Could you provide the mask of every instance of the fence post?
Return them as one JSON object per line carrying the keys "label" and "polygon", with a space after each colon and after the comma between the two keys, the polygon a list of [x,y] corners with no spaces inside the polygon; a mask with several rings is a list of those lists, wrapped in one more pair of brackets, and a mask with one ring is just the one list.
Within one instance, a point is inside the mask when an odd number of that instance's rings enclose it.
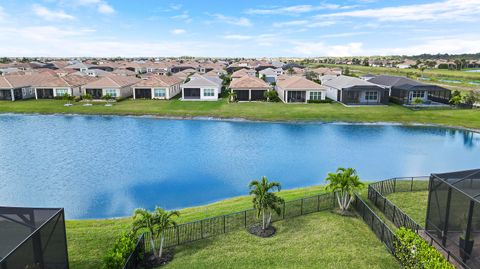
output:
{"label": "fence post", "polygon": [[245,209],[244,214],[245,228],[247,227],[247,212]]}
{"label": "fence post", "polygon": [[317,195],[317,213],[320,209],[320,195]]}
{"label": "fence post", "polygon": [[301,202],[301,215],[303,215],[303,208],[304,200],[302,197]]}
{"label": "fence post", "polygon": [[394,177],[393,191],[394,194],[396,190],[396,183],[397,179],[395,178]]}
{"label": "fence post", "polygon": [[203,220],[200,221],[201,227],[201,238],[203,239],[204,234],[203,231]]}
{"label": "fence post", "polygon": [[384,192],[384,181],[382,181],[381,184],[381,193],[383,196]]}
{"label": "fence post", "polygon": [[180,245],[180,241],[179,232],[178,226],[176,227],[177,241],[177,245]]}
{"label": "fence post", "polygon": [[411,179],[411,191],[413,191],[413,176]]}
{"label": "fence post", "polygon": [[386,202],[387,200],[384,196],[383,200],[384,198],[383,209],[383,213],[385,213]]}
{"label": "fence post", "polygon": [[285,207],[286,202],[284,200],[283,205],[283,210],[282,211],[283,215],[283,219],[285,219],[285,213],[286,205]]}
{"label": "fence post", "polygon": [[226,217],[224,214],[223,219],[223,233],[226,233],[226,219],[225,221]]}

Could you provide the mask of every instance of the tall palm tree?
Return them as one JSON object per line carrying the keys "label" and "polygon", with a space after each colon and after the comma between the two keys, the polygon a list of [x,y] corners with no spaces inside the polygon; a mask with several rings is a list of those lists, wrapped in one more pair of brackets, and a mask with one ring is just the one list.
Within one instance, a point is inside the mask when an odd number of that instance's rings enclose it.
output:
{"label": "tall palm tree", "polygon": [[257,212],[257,218],[262,217],[262,229],[265,230],[271,224],[272,210],[279,215],[281,212],[281,207],[280,205],[284,203],[284,200],[273,193],[273,191],[280,191],[281,187],[280,183],[276,182],[269,182],[266,177],[262,177],[261,181],[256,180],[252,180],[249,185],[250,195],[254,195],[252,202]]}
{"label": "tall palm tree", "polygon": [[325,187],[329,190],[335,193],[340,210],[343,212],[347,211],[354,197],[354,191],[363,186],[363,184],[357,174],[355,169],[351,168],[341,168],[343,167],[337,169],[336,173],[329,173],[326,179],[330,183]]}
{"label": "tall palm tree", "polygon": [[[179,217],[179,211],[166,211],[160,207],[156,207],[154,211],[150,212],[145,209],[137,209],[134,211],[133,222],[133,230],[136,232],[141,229],[146,229],[151,233],[150,242],[151,246],[154,254],[156,258],[161,258],[162,256],[164,240],[165,236],[165,232],[168,228],[173,227],[177,225],[173,218],[174,216]],[[160,236],[160,242],[158,254],[156,251],[154,240],[158,239]]]}

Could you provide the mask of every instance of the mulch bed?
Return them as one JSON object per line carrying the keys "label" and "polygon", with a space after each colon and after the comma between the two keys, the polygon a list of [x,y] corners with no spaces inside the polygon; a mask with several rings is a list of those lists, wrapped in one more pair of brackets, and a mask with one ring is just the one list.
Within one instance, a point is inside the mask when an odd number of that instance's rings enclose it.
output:
{"label": "mulch bed", "polygon": [[350,210],[344,211],[339,210],[341,209],[335,208],[337,209],[333,209],[332,212],[339,215],[349,217],[356,217],[357,215],[354,211]]}
{"label": "mulch bed", "polygon": [[146,254],[146,258],[144,264],[145,268],[154,268],[165,265],[166,264],[173,260],[174,256],[174,254],[173,250],[169,249],[164,249],[163,254],[162,252],[162,257],[158,259],[151,253]]}
{"label": "mulch bed", "polygon": [[276,232],[276,231],[275,227],[271,226],[268,227],[264,230],[263,230],[261,225],[257,225],[249,228],[248,231],[252,234],[260,237],[265,238],[273,236]]}

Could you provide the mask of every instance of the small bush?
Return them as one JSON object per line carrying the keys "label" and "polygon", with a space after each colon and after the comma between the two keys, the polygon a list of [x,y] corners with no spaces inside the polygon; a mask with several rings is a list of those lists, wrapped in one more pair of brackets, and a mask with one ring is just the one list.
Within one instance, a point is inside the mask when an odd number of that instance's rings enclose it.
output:
{"label": "small bush", "polygon": [[118,269],[123,267],[127,259],[134,250],[136,246],[136,242],[137,240],[135,234],[132,232],[125,232],[127,233],[122,233],[120,237],[116,239],[112,249],[108,252],[104,259],[104,264],[103,269]]}
{"label": "small bush", "polygon": [[118,97],[114,99],[118,102],[119,102],[129,99],[126,97]]}
{"label": "small bush", "polygon": [[308,103],[318,104],[327,103],[331,103],[334,101],[331,99],[327,98],[324,100],[308,100]]}
{"label": "small bush", "polygon": [[269,90],[271,91],[267,91],[264,93],[264,97],[270,102],[279,102],[281,101],[278,95],[278,92],[274,90]]}
{"label": "small bush", "polygon": [[413,231],[402,227],[396,231],[396,241],[394,242],[395,248],[395,254],[403,266],[404,268],[427,269],[431,268],[440,269],[455,269],[455,267],[447,261],[441,253],[436,249],[428,244],[426,241]]}
{"label": "small bush", "polygon": [[54,99],[57,100],[64,100],[64,97],[62,96],[55,96]]}
{"label": "small bush", "polygon": [[75,102],[78,102],[82,100],[82,97],[78,96],[75,96],[74,99]]}

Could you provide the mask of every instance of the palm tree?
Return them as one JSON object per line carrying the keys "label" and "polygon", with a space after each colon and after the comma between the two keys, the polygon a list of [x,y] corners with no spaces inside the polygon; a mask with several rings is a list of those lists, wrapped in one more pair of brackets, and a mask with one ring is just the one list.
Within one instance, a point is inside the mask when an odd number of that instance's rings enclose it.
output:
{"label": "palm tree", "polygon": [[237,96],[237,93],[233,91],[229,91],[228,94],[228,102],[230,103],[235,101]]}
{"label": "palm tree", "polygon": [[[250,195],[254,195],[252,202],[253,202],[254,207],[257,211],[257,218],[262,217],[262,230],[264,230],[270,226],[272,214],[272,210],[279,215],[281,213],[281,209],[280,205],[284,203],[284,200],[273,193],[273,191],[280,191],[281,187],[280,183],[276,182],[269,182],[266,177],[262,177],[261,181],[256,180],[252,180],[249,185]],[[268,218],[266,217],[268,212]]]}
{"label": "palm tree", "polygon": [[83,99],[85,99],[87,103],[86,105],[91,105],[90,102],[92,101],[93,97],[91,94],[86,93],[83,97]]}
{"label": "palm tree", "polygon": [[350,205],[354,198],[354,191],[363,186],[363,184],[357,174],[355,169],[351,168],[343,168],[341,167],[337,169],[336,173],[329,173],[326,179],[329,183],[325,188],[335,193],[340,210],[343,212],[347,211]]}
{"label": "palm tree", "polygon": [[[176,222],[172,219],[174,216],[179,217],[179,211],[166,211],[160,207],[156,207],[154,211],[150,212],[145,209],[137,209],[134,211],[133,222],[133,230],[136,232],[141,229],[146,229],[151,233],[150,242],[155,258],[161,258],[162,256],[164,240],[165,236],[165,232],[168,228],[177,226]],[[158,254],[155,248],[154,240],[158,239],[160,236],[160,244]]]}
{"label": "palm tree", "polygon": [[66,106],[71,106],[71,101],[72,101],[74,97],[67,93],[65,93],[62,98],[67,102],[65,105]]}

